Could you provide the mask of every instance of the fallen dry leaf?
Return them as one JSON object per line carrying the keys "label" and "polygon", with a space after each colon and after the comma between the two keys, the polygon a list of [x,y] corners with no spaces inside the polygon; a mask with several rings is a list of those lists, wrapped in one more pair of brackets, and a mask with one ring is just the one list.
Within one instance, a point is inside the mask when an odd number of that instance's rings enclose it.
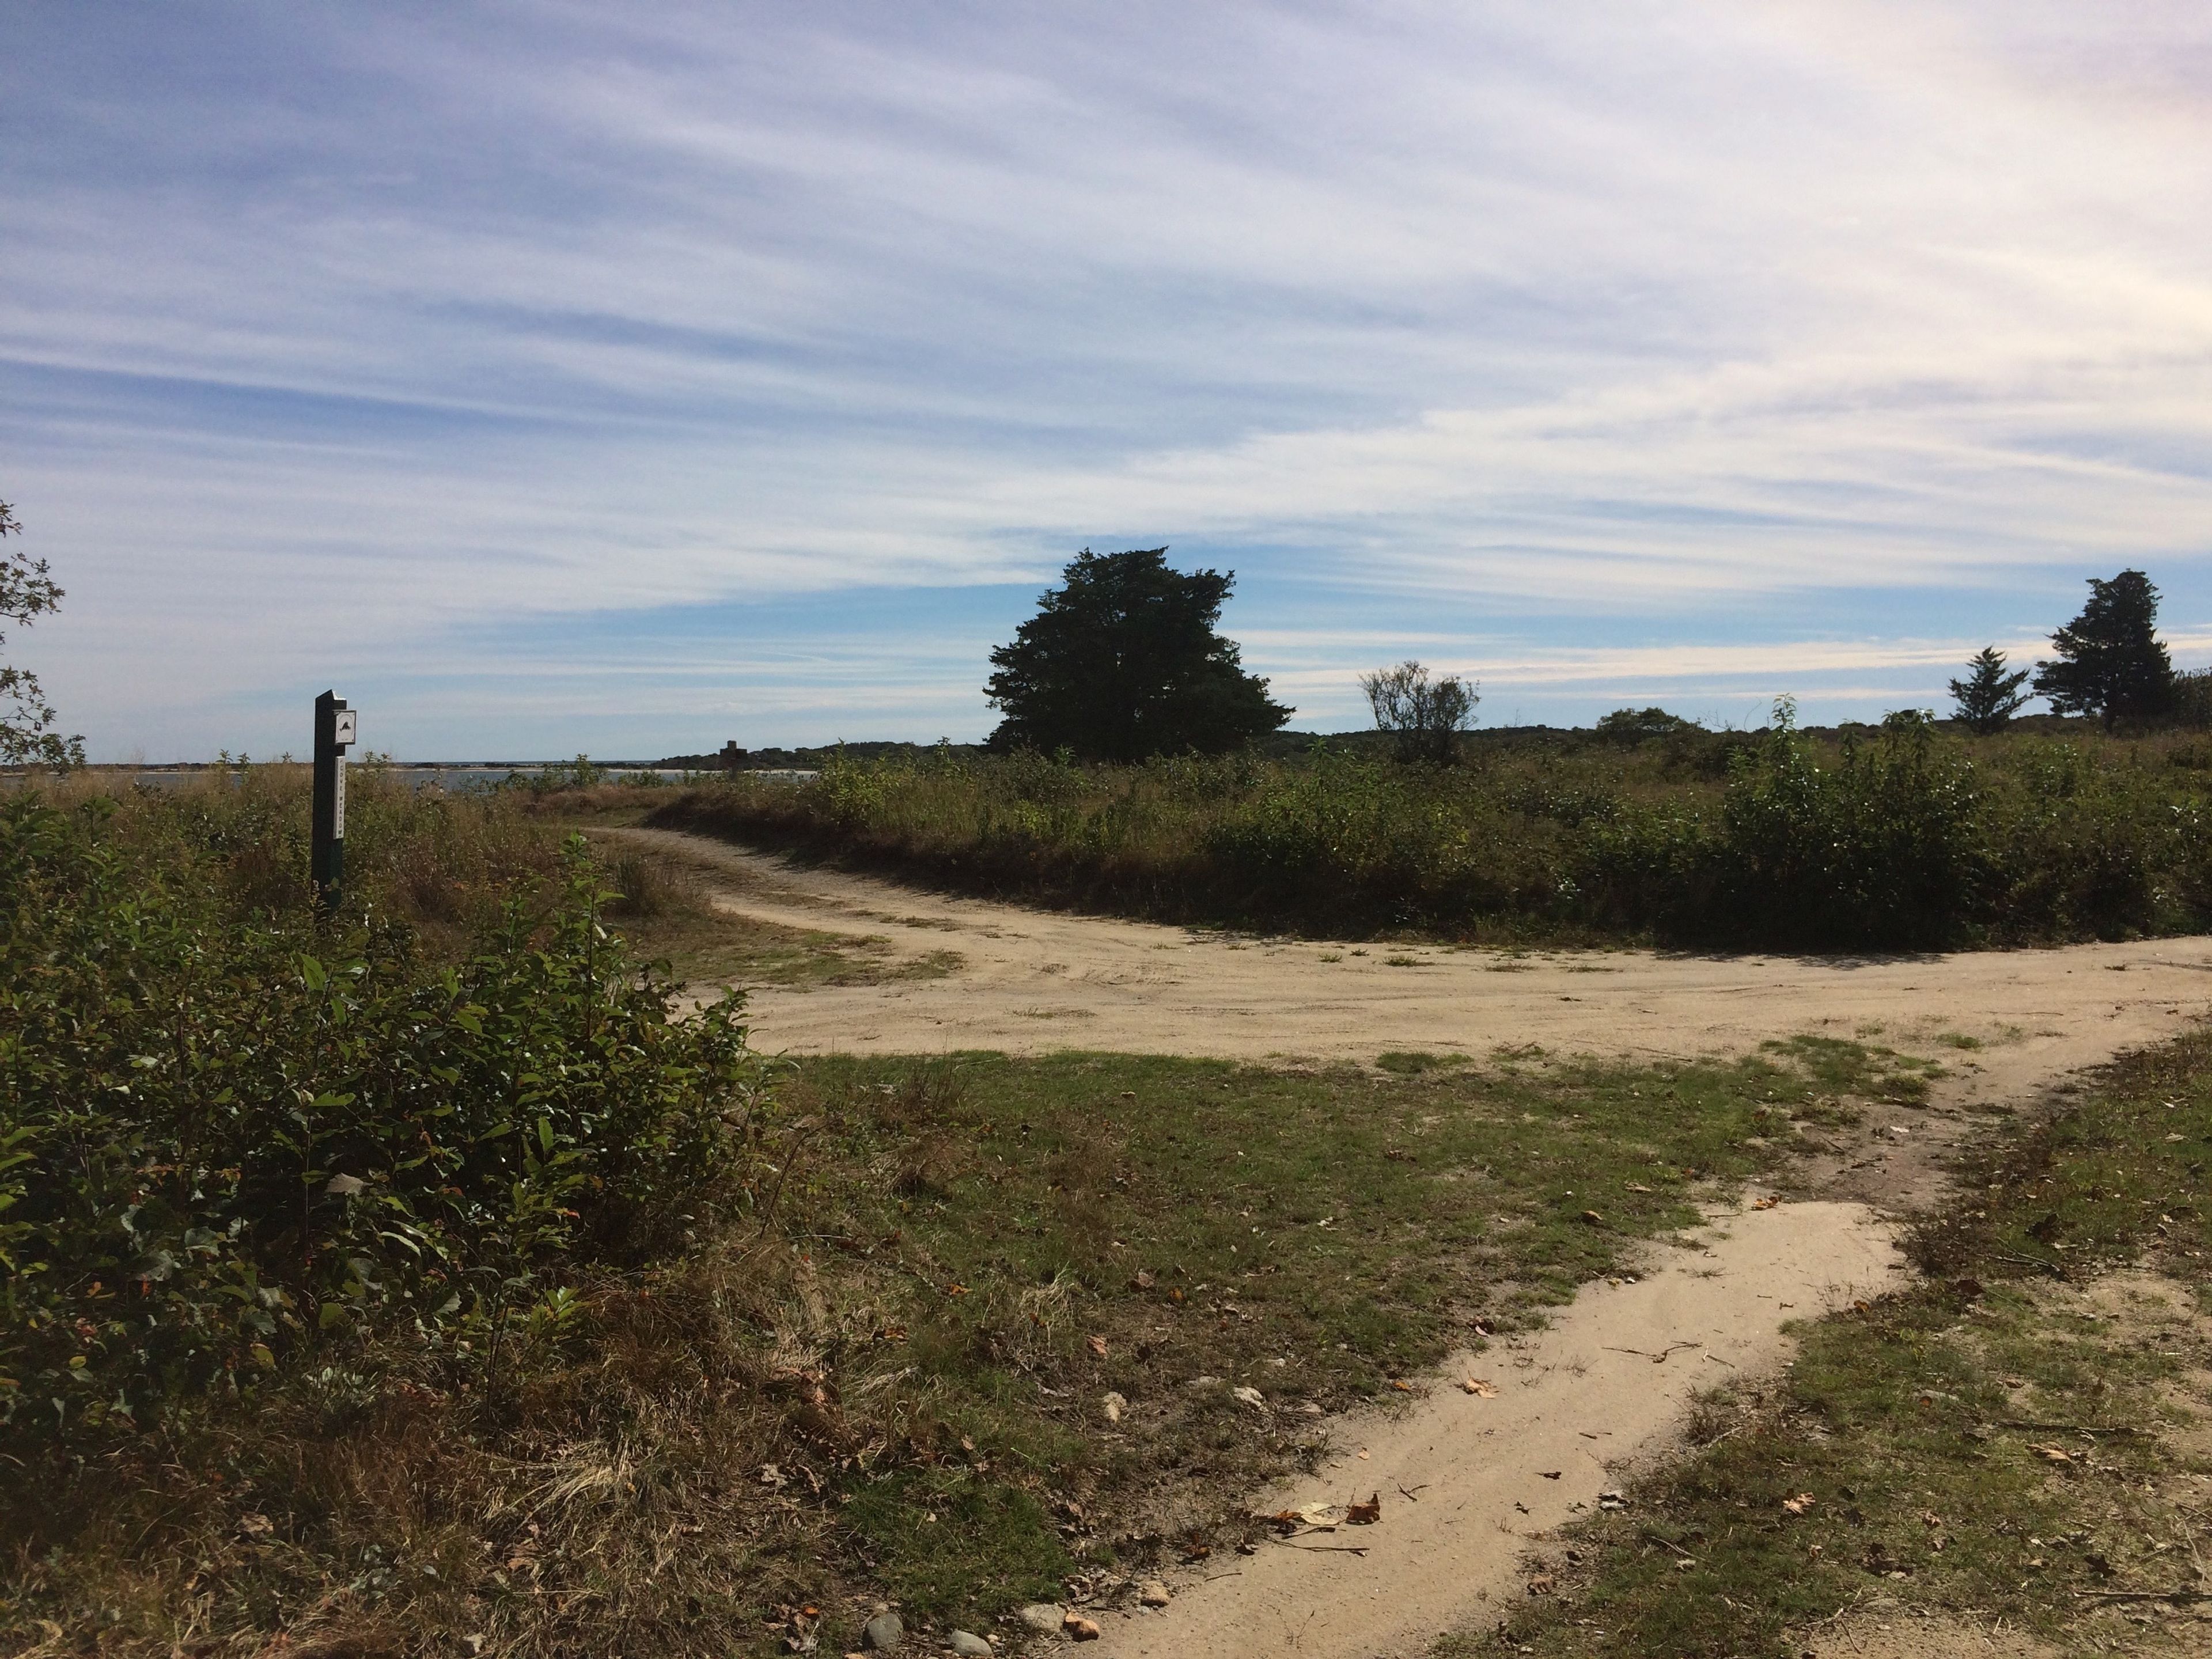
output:
{"label": "fallen dry leaf", "polygon": [[1363,1504],[1356,1503],[1347,1506],[1345,1516],[1346,1523],[1351,1525],[1374,1525],[1379,1521],[1380,1511],[1379,1492],[1370,1495],[1370,1498]]}
{"label": "fallen dry leaf", "polygon": [[1108,1349],[1106,1341],[1103,1335],[1092,1334],[1086,1339],[1086,1346],[1094,1357],[1103,1358],[1106,1357]]}
{"label": "fallen dry leaf", "polygon": [[1755,1200],[1752,1206],[1753,1210],[1766,1211],[1776,1207],[1779,1200],[1771,1195]]}
{"label": "fallen dry leaf", "polygon": [[1125,1396],[1117,1392],[1109,1392],[1102,1398],[1102,1407],[1104,1414],[1109,1423],[1119,1423],[1127,1405]]}
{"label": "fallen dry leaf", "polygon": [[1133,1277],[1131,1282],[1132,1287],[1139,1290],[1148,1290],[1153,1288],[1157,1283],[1156,1276],[1150,1270],[1139,1270]]}
{"label": "fallen dry leaf", "polygon": [[1655,1189],[1644,1184],[1632,1182],[1627,1184],[1626,1190],[1631,1192],[1648,1194],[1652,1193]]}
{"label": "fallen dry leaf", "polygon": [[1603,1218],[1601,1213],[1594,1210],[1586,1210],[1581,1212],[1580,1219],[1586,1224],[1595,1225],[1602,1224]]}
{"label": "fallen dry leaf", "polygon": [[1789,1514],[1802,1516],[1817,1502],[1813,1494],[1808,1492],[1784,1500],[1782,1506]]}
{"label": "fallen dry leaf", "polygon": [[1462,1385],[1463,1391],[1469,1395],[1485,1398],[1496,1398],[1499,1391],[1488,1380],[1469,1377],[1463,1381]]}
{"label": "fallen dry leaf", "polygon": [[2038,1446],[2032,1449],[2039,1455],[2055,1464],[2069,1465],[2078,1462],[2077,1455],[2069,1450],[2053,1446]]}
{"label": "fallen dry leaf", "polygon": [[1391,1379],[1391,1387],[1397,1391],[1413,1393],[1412,1386],[1407,1382],[1398,1379]]}
{"label": "fallen dry leaf", "polygon": [[1550,1593],[1554,1587],[1554,1579],[1550,1574],[1536,1574],[1528,1581],[1527,1589],[1528,1594],[1532,1596],[1540,1596]]}
{"label": "fallen dry leaf", "polygon": [[1239,1386],[1231,1390],[1232,1397],[1243,1404],[1264,1412],[1267,1408],[1265,1399],[1258,1389],[1247,1386]]}

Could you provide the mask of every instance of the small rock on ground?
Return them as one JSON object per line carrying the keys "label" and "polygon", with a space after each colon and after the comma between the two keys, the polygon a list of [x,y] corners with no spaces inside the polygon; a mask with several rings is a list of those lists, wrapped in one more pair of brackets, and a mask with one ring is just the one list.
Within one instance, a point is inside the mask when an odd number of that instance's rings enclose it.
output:
{"label": "small rock on ground", "polygon": [[1164,1581],[1153,1580],[1146,1583],[1139,1587],[1139,1601],[1142,1605],[1150,1607],[1160,1607],[1168,1605],[1170,1599],[1170,1593]]}
{"label": "small rock on ground", "polygon": [[897,1649],[905,1635],[902,1622],[896,1613],[886,1612],[871,1619],[864,1627],[863,1634],[867,1648],[879,1653],[887,1653]]}
{"label": "small rock on ground", "polygon": [[1102,1634],[1100,1626],[1091,1620],[1071,1612],[1066,1615],[1062,1628],[1065,1634],[1079,1643],[1099,1639]]}
{"label": "small rock on ground", "polygon": [[1066,1615],[1063,1608],[1056,1604],[1028,1604],[1018,1610],[1018,1620],[1026,1629],[1039,1634],[1058,1634],[1061,1630]]}
{"label": "small rock on ground", "polygon": [[969,1659],[987,1659],[994,1651],[987,1640],[969,1632],[955,1629],[949,1633],[949,1644],[952,1652]]}

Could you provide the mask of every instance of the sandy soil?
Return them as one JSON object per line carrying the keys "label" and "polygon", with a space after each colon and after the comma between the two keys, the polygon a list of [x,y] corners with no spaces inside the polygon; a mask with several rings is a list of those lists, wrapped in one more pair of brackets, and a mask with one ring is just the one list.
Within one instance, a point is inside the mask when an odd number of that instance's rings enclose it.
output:
{"label": "sandy soil", "polygon": [[[1744,1053],[1772,1038],[1807,1034],[1869,1038],[1946,1063],[1931,1109],[1878,1110],[1859,1131],[1815,1140],[1789,1182],[1802,1200],[1725,1216],[1683,1251],[1655,1245],[1641,1279],[1588,1285],[1541,1334],[1449,1363],[1402,1416],[1356,1416],[1336,1425],[1337,1453],[1317,1477],[1260,1496],[1266,1510],[1382,1497],[1376,1524],[1306,1533],[1184,1577],[1164,1610],[1085,1608],[1105,1626],[1100,1659],[1291,1652],[1309,1659],[1419,1653],[1443,1631],[1487,1627],[1525,1588],[1523,1554],[1540,1535],[1679,1445],[1690,1399],[1704,1387],[1786,1364],[1792,1341],[1783,1328],[1898,1281],[1895,1219],[1941,1195],[1945,1156],[1988,1106],[2027,1103],[2068,1073],[2176,1033],[2212,1007],[2212,940],[2199,939],[1943,956],[1838,957],[1461,950],[1243,938],[924,893],[672,832],[623,832],[697,871],[722,910],[793,927],[869,936],[914,957],[956,951],[962,965],[943,979],[751,993],[754,1040],[769,1051],[924,1054],[974,1048],[1029,1054],[1070,1047],[1275,1061],[1370,1061],[1391,1050],[1601,1055],[1632,1060]],[[2038,1655],[2013,1638],[1869,1607],[1806,1638],[1822,1658],[1923,1659],[1954,1652]],[[1456,1386],[1470,1375],[1496,1386],[1492,1398]]]}
{"label": "sandy soil", "polygon": [[[1444,1629],[1486,1627],[1526,1592],[1521,1558],[1534,1540],[1617,1487],[1652,1447],[1669,1443],[1693,1395],[1728,1378],[1771,1368],[1787,1356],[1782,1322],[1816,1315],[1888,1288],[1899,1276],[1889,1230],[1858,1205],[1804,1203],[1731,1215],[1684,1250],[1659,1246],[1641,1280],[1591,1285],[1541,1334],[1452,1360],[1429,1393],[1400,1417],[1352,1419],[1337,1437],[1341,1449],[1317,1474],[1262,1495],[1254,1506],[1268,1513],[1316,1503],[1343,1504],[1380,1495],[1382,1516],[1375,1524],[1304,1531],[1228,1564],[1236,1576],[1192,1574],[1164,1609],[1102,1615],[1105,1659],[1186,1659],[1277,1651],[1310,1656],[1419,1654]],[[1468,1377],[1494,1386],[1494,1398],[1463,1390]]]}
{"label": "sandy soil", "polygon": [[617,831],[696,867],[726,910],[795,927],[876,937],[915,957],[955,951],[963,965],[945,977],[872,986],[756,990],[749,1005],[757,1042],[769,1050],[915,1054],[982,1048],[1027,1054],[1070,1047],[1255,1060],[1370,1060],[1395,1049],[1487,1054],[1500,1045],[1635,1058],[1743,1052],[1770,1038],[1802,1033],[1858,1036],[1944,1055],[1942,1036],[1974,1038],[1982,1048],[1953,1054],[1952,1102],[2018,1098],[2062,1073],[2174,1033],[2212,1002],[2212,939],[2197,938],[2028,951],[1878,957],[1674,955],[1641,951],[1504,951],[1244,938],[925,893],[867,877],[817,869],[677,831]]}

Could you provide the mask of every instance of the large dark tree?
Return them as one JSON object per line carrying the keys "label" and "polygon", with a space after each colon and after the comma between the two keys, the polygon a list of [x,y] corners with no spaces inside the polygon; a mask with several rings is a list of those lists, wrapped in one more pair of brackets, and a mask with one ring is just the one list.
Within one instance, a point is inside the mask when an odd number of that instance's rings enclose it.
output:
{"label": "large dark tree", "polygon": [[2004,654],[1994,647],[1986,647],[1970,661],[1968,678],[1948,682],[1959,720],[1978,735],[1991,735],[2000,731],[2030,698],[2021,689],[2029,677],[2029,670],[2008,670]]}
{"label": "large dark tree", "polygon": [[2159,592],[2142,571],[2130,569],[2108,580],[2089,578],[2092,596],[2080,616],[2051,636],[2057,659],[2038,664],[2033,689],[2061,714],[2090,713],[2100,715],[2108,730],[2117,720],[2153,718],[2169,712],[2174,698],[2174,676],[2166,646],[2154,635]]}
{"label": "large dark tree", "polygon": [[1242,670],[1238,647],[1215,631],[1234,574],[1205,570],[1185,574],[1168,567],[1161,547],[1098,556],[1085,549],[1065,568],[1063,586],[1042,594],[1037,614],[1020,628],[1014,641],[993,652],[987,696],[1006,716],[989,740],[995,750],[1071,750],[1081,758],[1128,761],[1164,754],[1224,752],[1285,724],[1291,710],[1268,699],[1266,681]]}

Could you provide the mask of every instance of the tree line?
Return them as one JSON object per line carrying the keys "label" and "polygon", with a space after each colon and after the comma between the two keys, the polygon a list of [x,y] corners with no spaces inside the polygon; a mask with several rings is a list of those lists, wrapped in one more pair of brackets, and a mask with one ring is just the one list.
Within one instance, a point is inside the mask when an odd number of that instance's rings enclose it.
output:
{"label": "tree line", "polygon": [[[1085,760],[1130,762],[1162,755],[1228,753],[1284,726],[1292,710],[1268,696],[1268,681],[1243,669],[1239,647],[1218,631],[1222,609],[1234,586],[1234,573],[1174,570],[1163,547],[1100,555],[1083,549],[1010,643],[994,651],[986,697],[1004,716],[988,742],[997,751],[1030,750]],[[2122,721],[2148,723],[2175,717],[2188,702],[2212,702],[2196,676],[2177,674],[2155,628],[2160,594],[2143,571],[2128,569],[2110,579],[2089,578],[2090,597],[2079,616],[2051,635],[2052,658],[2015,670],[1995,645],[1984,648],[1949,684],[1958,720],[1978,734],[1994,734],[2038,696],[2060,714],[2098,716],[2108,730]],[[1428,764],[1449,762],[1480,702],[1480,685],[1408,660],[1360,677],[1377,729],[1392,735],[1400,758]],[[1610,736],[1689,724],[1659,709],[1620,710],[1598,723]]]}

